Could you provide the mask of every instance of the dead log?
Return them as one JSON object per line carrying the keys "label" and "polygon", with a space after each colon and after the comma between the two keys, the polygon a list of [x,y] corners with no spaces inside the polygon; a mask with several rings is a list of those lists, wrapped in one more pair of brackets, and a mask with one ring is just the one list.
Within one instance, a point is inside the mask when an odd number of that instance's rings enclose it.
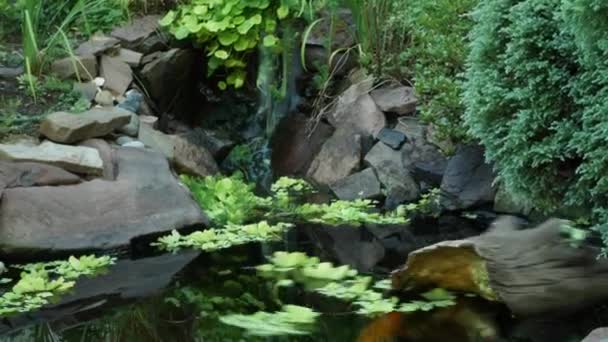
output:
{"label": "dead log", "polygon": [[451,290],[475,293],[489,300],[504,302],[515,315],[526,316],[541,314],[554,314],[572,312],[608,299],[608,259],[598,259],[600,248],[568,235],[567,221],[552,219],[534,228],[520,230],[514,217],[502,217],[494,223],[489,231],[479,236],[463,240],[447,241],[438,243],[411,253],[405,267],[392,273],[393,288],[411,290],[420,288],[439,287]]}

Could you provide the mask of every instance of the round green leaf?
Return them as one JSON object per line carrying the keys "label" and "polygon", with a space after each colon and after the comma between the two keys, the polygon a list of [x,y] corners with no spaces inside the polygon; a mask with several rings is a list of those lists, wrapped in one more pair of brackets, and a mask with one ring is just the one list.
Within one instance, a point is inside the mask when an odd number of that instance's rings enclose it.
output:
{"label": "round green leaf", "polygon": [[271,47],[276,46],[278,42],[278,38],[276,36],[272,35],[268,35],[264,37],[263,41],[263,45],[266,47]]}
{"label": "round green leaf", "polygon": [[228,46],[233,44],[239,39],[239,35],[235,32],[231,31],[223,31],[218,35],[218,39],[220,43],[224,46]]}
{"label": "round green leaf", "polygon": [[287,6],[283,5],[277,9],[277,15],[279,19],[283,19],[287,17],[289,13],[289,9]]}
{"label": "round green leaf", "polygon": [[222,60],[224,60],[228,59],[229,55],[225,50],[217,50],[214,54],[214,56]]}
{"label": "round green leaf", "polygon": [[171,10],[159,21],[159,25],[166,27],[172,24],[176,17],[176,12]]}

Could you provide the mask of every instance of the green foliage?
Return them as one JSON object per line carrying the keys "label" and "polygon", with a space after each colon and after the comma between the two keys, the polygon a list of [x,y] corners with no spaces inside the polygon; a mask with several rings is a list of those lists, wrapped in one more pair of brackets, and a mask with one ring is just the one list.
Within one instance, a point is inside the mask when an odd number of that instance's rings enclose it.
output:
{"label": "green foliage", "polygon": [[259,46],[280,50],[278,26],[285,20],[301,15],[305,7],[309,5],[309,1],[303,0],[249,0],[245,1],[237,0],[194,0],[180,5],[177,10],[168,12],[160,22],[162,26],[168,27],[170,32],[178,39],[192,38],[198,43],[204,46],[209,58],[207,63],[209,76],[221,69],[227,73],[226,78],[218,83],[219,89],[226,89],[228,85],[238,89],[245,84],[247,59]]}
{"label": "green foliage", "polygon": [[114,258],[107,256],[98,257],[92,256],[84,256],[77,258],[72,256],[66,261],[58,261],[43,263],[29,264],[15,267],[23,270],[20,275],[20,279],[16,281],[10,290],[4,292],[0,298],[0,316],[5,316],[32,311],[40,308],[50,303],[60,295],[65,293],[73,287],[76,279],[82,276],[94,276],[104,271],[109,266],[115,262]]}
{"label": "green foliage", "polygon": [[405,312],[422,311],[428,311],[437,308],[454,305],[456,297],[448,291],[441,289],[437,289],[421,294],[422,299],[399,303],[399,297],[385,297],[381,291],[391,288],[386,280],[372,283],[372,277],[358,275],[358,272],[345,265],[341,266],[334,266],[328,262],[321,262],[317,257],[310,257],[300,252],[275,252],[270,259],[270,263],[257,266],[258,274],[262,277],[275,280],[278,286],[291,286],[295,284],[302,284],[307,290],[312,290],[326,296],[350,302],[358,307],[357,313],[366,316],[375,316],[395,311]]}
{"label": "green foliage", "polygon": [[295,305],[284,305],[281,311],[271,313],[262,311],[249,315],[243,315],[239,314],[223,316],[220,319],[223,323],[245,329],[249,334],[259,336],[305,335],[310,333],[319,314],[308,308]]}
{"label": "green foliage", "polygon": [[176,252],[184,248],[193,248],[205,251],[214,251],[253,242],[261,242],[280,239],[281,233],[287,230],[292,225],[284,223],[278,223],[274,225],[270,225],[265,220],[257,223],[246,225],[242,225],[228,224],[221,229],[216,229],[212,228],[201,231],[197,231],[185,236],[174,230],[172,234],[159,238],[157,242],[152,244],[163,250],[172,252]]}
{"label": "green foliage", "polygon": [[593,212],[594,223],[604,224],[608,191],[608,150],[606,146],[608,91],[608,45],[606,41],[608,4],[592,0],[553,0],[531,1],[500,0],[480,3],[475,13],[476,24],[472,34],[472,50],[469,57],[464,101],[467,107],[465,118],[471,133],[485,146],[487,158],[494,162],[504,187],[519,200],[528,201],[541,210],[550,211],[566,208],[583,208]]}
{"label": "green foliage", "polygon": [[253,213],[257,208],[266,206],[268,201],[253,194],[253,186],[244,182],[240,174],[235,174],[231,177],[213,176],[200,178],[183,175],[181,177],[182,182],[190,189],[199,205],[203,208],[213,223],[220,226],[228,223],[235,224],[243,224],[248,218],[250,221]]}

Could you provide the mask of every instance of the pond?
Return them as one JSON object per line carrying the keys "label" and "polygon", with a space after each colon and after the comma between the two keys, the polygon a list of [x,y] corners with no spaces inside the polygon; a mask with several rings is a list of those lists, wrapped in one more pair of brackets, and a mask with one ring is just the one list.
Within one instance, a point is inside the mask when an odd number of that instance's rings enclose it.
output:
{"label": "pond", "polygon": [[[292,286],[281,286],[279,278],[267,277],[255,267],[268,262],[276,251],[301,251],[307,254],[320,256],[322,261],[335,258],[308,234],[303,234],[305,229],[293,229],[281,242],[243,245],[210,253],[187,251],[174,254],[159,254],[147,249],[146,255],[134,260],[121,259],[103,275],[79,280],[73,292],[63,298],[57,304],[29,314],[4,319],[0,328],[0,341],[239,341],[354,341],[362,342],[403,341],[581,341],[576,330],[551,329],[560,334],[558,339],[546,331],[540,335],[538,325],[533,325],[534,334],[548,338],[525,337],[526,331],[518,331],[520,338],[513,338],[514,331],[521,330],[505,309],[476,298],[459,295],[453,305],[409,313],[363,314],[355,304],[316,293],[305,282]],[[277,312],[286,304],[310,308],[319,313],[313,324],[304,323],[285,326],[277,316],[268,316],[248,322],[237,322],[240,327],[224,323],[222,316],[238,314],[249,315],[258,311]],[[387,274],[373,274],[375,280],[387,279]],[[387,260],[388,264],[403,262],[399,260]]]}

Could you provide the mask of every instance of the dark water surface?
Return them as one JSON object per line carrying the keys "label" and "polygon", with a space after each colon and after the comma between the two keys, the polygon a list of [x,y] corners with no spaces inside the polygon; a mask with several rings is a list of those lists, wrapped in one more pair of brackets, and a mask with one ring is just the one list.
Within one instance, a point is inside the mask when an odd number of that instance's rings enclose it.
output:
{"label": "dark water surface", "polygon": [[[355,309],[349,304],[297,288],[277,288],[274,282],[257,276],[253,267],[266,262],[266,257],[279,250],[290,251],[301,250],[325,260],[331,255],[296,237],[291,236],[278,243],[242,246],[212,253],[201,253],[192,251],[143,257],[133,260],[121,259],[106,274],[93,278],[79,280],[73,293],[62,298],[60,303],[40,311],[17,317],[0,320],[0,342],[17,341],[47,342],[64,341],[74,342],[95,341],[210,341],[345,341],[375,342],[388,341],[452,341],[456,342],[491,341],[580,341],[587,328],[576,329],[577,322],[570,320],[515,324],[504,308],[472,298],[461,298],[456,306],[424,313],[402,314],[394,313],[372,319],[354,313]],[[273,312],[279,310],[282,304],[295,304],[309,307],[322,314],[310,335],[302,336],[256,337],[239,328],[227,325],[219,321],[219,316],[230,313],[250,314],[260,310]],[[483,331],[495,332],[495,339],[483,339],[479,337]],[[377,274],[379,279],[387,274]],[[393,260],[398,264],[404,260]]]}

